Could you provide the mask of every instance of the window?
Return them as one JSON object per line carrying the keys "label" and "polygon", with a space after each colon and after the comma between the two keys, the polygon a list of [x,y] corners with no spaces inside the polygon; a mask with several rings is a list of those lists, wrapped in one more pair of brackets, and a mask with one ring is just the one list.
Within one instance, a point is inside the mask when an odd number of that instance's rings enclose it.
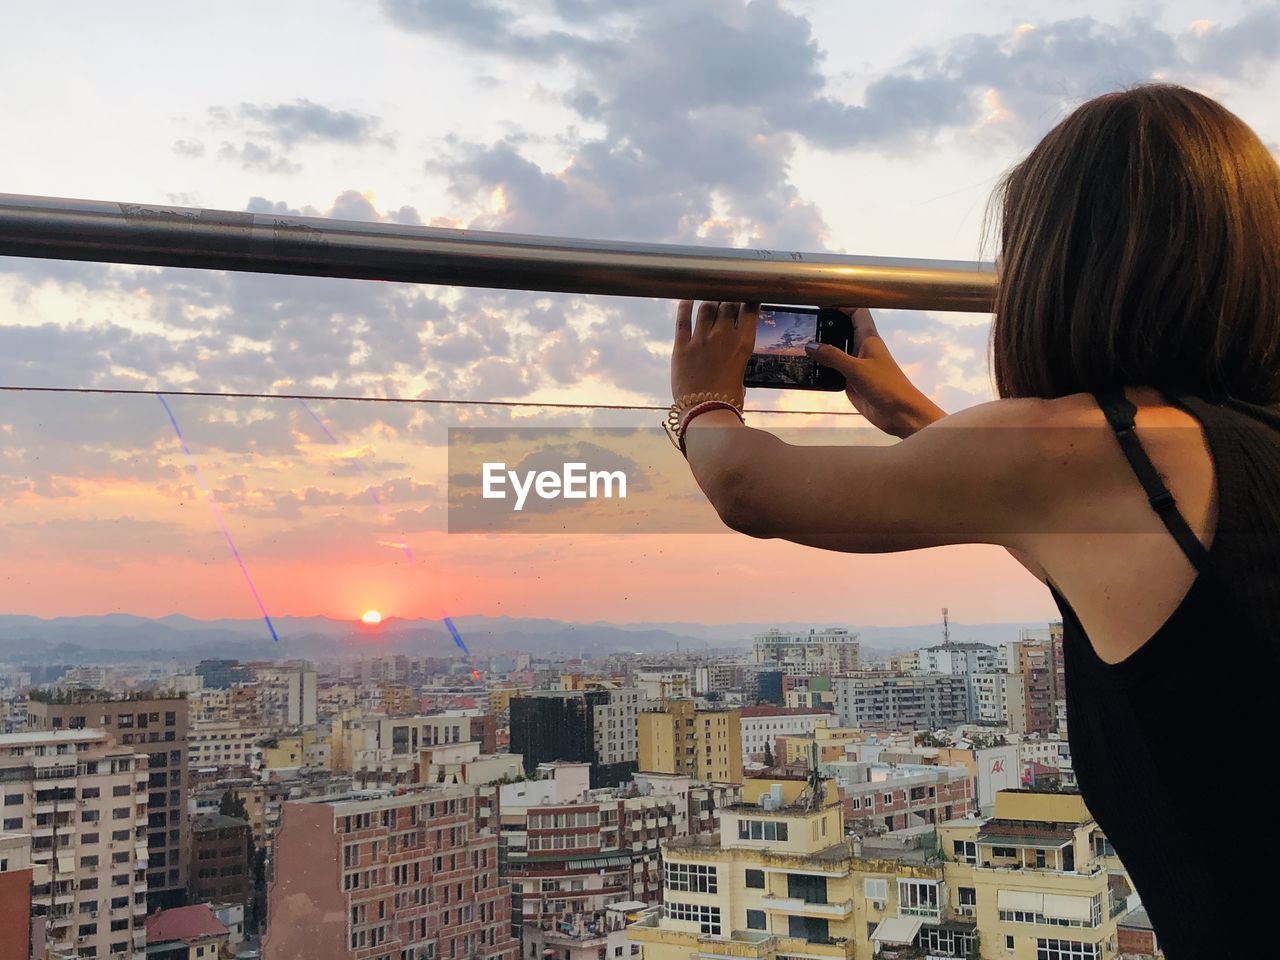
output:
{"label": "window", "polygon": [[721,916],[719,907],[670,902],[665,905],[666,915],[672,919],[700,923],[700,933],[717,936],[721,935]]}
{"label": "window", "polygon": [[926,881],[898,879],[899,915],[932,917],[936,919],[939,915],[939,884],[934,881]]}
{"label": "window", "polygon": [[1010,935],[1006,935],[1005,940],[1005,949],[1008,951],[1013,951],[1015,948],[1014,936]]}
{"label": "window", "polygon": [[1016,858],[1018,855],[1018,850],[1013,847],[994,846],[992,849],[992,856],[1003,858]]}
{"label": "window", "polygon": [[775,840],[786,841],[788,837],[788,823],[770,820],[765,821],[755,820],[739,820],[739,839],[764,840]]}
{"label": "window", "polygon": [[864,881],[864,896],[866,900],[883,902],[888,900],[888,883],[887,879],[881,878],[866,878]]}
{"label": "window", "polygon": [[715,865],[710,865],[668,862],[666,866],[665,885],[669,890],[707,893],[717,893],[717,873]]}
{"label": "window", "polygon": [[955,857],[958,862],[973,864],[977,861],[976,845],[975,841],[959,840],[953,841],[953,852]]}
{"label": "window", "polygon": [[745,887],[753,889],[765,889],[765,880],[764,871],[759,869],[752,869],[748,868],[745,872]]}
{"label": "window", "polygon": [[746,925],[747,929],[756,930],[767,930],[766,918],[763,910],[748,909],[746,912]]}
{"label": "window", "polygon": [[824,919],[794,916],[788,916],[788,933],[790,937],[802,939],[807,941],[824,943],[830,940],[828,921]]}
{"label": "window", "polygon": [[1100,960],[1102,955],[1099,945],[1084,942],[1049,939],[1037,939],[1037,960]]}

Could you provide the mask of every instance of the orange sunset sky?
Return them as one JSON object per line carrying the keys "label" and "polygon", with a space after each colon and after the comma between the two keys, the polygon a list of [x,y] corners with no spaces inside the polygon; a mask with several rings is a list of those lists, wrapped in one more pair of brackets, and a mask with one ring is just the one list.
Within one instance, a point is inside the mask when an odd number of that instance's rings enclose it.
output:
{"label": "orange sunset sky", "polygon": [[[261,4],[232,0],[211,6],[160,5],[141,23],[104,6],[81,10],[78,31],[65,31],[57,5],[28,4],[5,13],[12,44],[0,68],[7,146],[0,154],[2,191],[596,238],[977,260],[985,205],[995,180],[1081,99],[1146,79],[1173,79],[1220,98],[1274,146],[1280,137],[1275,6],[1242,2],[1203,4],[1027,3],[856,5],[827,0],[661,0],[624,9],[546,2],[438,6],[402,0]],[[620,621],[929,623],[947,606],[957,622],[1031,621],[1056,615],[1047,591],[996,547],[961,547],[882,556],[839,555],[727,534],[448,534],[447,428],[452,426],[656,426],[662,415],[314,402],[314,417],[295,401],[172,399],[172,410],[270,615],[443,617],[481,614]],[[115,387],[665,405],[673,303],[0,258],[0,385]],[[0,613],[257,617],[258,611],[165,413],[156,398],[5,393],[0,401]],[[948,411],[992,398],[985,315],[876,311],[881,331],[913,379]],[[845,410],[843,396],[757,395],[749,407]],[[751,421],[772,427],[835,424],[773,414]],[[253,38],[285,38],[266,55]]]}

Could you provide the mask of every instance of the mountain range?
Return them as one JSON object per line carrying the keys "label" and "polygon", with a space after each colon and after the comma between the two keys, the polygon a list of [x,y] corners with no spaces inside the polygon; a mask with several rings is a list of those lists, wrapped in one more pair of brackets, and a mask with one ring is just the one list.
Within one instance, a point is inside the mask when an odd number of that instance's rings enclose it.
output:
{"label": "mountain range", "polygon": [[[179,614],[153,618],[118,613],[99,616],[44,618],[22,615],[0,615],[0,662],[20,663],[105,664],[175,659],[190,662],[205,658],[258,659],[330,659],[397,654],[420,656],[449,656],[459,653],[441,620],[389,618],[377,625],[325,617],[283,617],[273,620],[280,642],[273,641],[264,622],[258,619],[199,620]],[[474,657],[519,652],[541,657],[573,658],[633,653],[740,651],[750,646],[752,635],[774,627],[787,631],[836,626],[858,633],[866,655],[904,650],[941,643],[941,626],[936,623],[892,627],[836,623],[739,623],[714,625],[682,622],[615,623],[600,621],[585,623],[533,618],[466,616],[453,619]],[[994,643],[1017,639],[1022,628],[1044,628],[1044,621],[950,625],[952,640]]]}

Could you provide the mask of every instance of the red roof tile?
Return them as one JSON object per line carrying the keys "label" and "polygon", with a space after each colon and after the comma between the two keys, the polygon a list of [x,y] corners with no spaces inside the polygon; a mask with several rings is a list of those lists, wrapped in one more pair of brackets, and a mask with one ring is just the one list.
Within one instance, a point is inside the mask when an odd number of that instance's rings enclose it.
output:
{"label": "red roof tile", "polygon": [[214,915],[208,903],[157,911],[144,919],[148,945],[177,941],[191,942],[228,934],[228,930]]}

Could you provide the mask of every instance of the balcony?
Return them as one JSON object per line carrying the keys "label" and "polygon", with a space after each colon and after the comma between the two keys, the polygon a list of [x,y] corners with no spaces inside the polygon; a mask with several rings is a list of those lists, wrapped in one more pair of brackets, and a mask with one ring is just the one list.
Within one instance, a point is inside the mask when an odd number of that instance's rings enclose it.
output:
{"label": "balcony", "polygon": [[797,898],[767,896],[761,899],[763,907],[767,910],[776,910],[787,914],[803,915],[844,919],[851,915],[853,908],[852,900],[823,903],[808,901]]}
{"label": "balcony", "polygon": [[812,941],[788,937],[776,937],[777,952],[792,957],[806,958],[806,960],[851,960],[854,956],[854,942],[841,938],[831,938],[826,941]]}

